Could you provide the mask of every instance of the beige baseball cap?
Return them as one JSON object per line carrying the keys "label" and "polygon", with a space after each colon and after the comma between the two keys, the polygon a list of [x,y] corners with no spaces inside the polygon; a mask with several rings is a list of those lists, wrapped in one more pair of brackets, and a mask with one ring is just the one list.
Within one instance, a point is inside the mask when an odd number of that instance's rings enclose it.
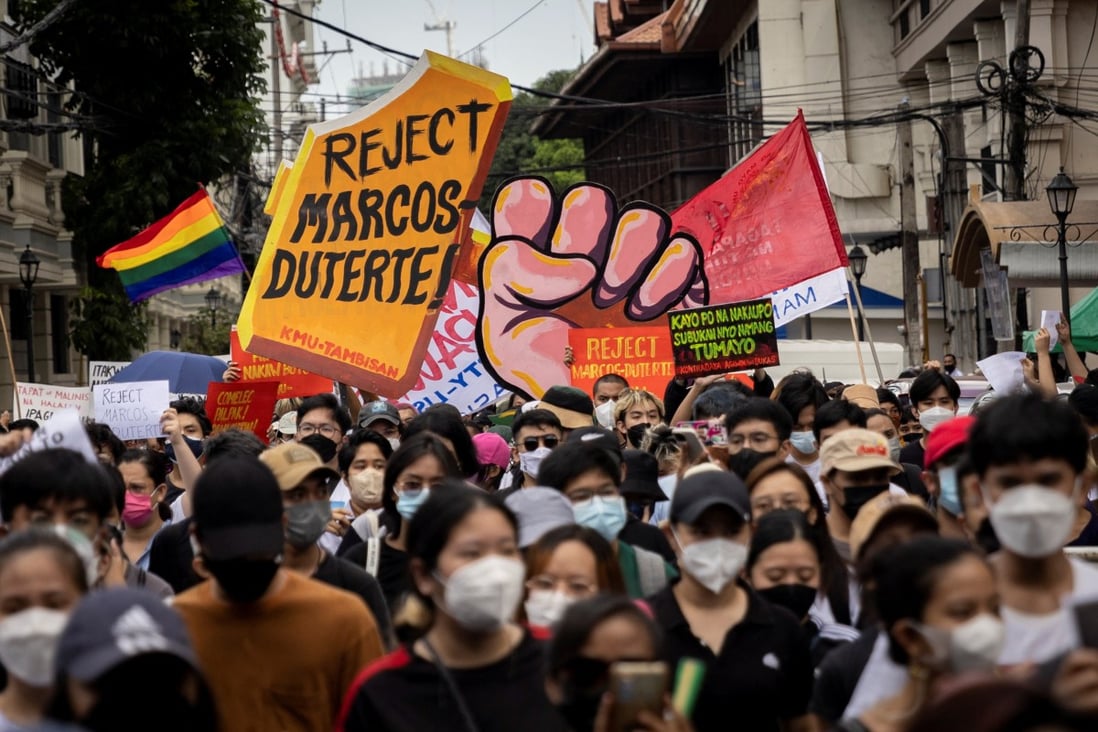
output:
{"label": "beige baseball cap", "polygon": [[921,498],[908,494],[892,493],[886,490],[862,506],[851,525],[849,537],[851,556],[858,560],[863,548],[877,532],[895,521],[903,520],[931,532],[938,532],[938,521],[928,509]]}
{"label": "beige baseball cap", "polygon": [[865,384],[855,384],[847,387],[842,393],[842,398],[864,409],[875,409],[880,407],[879,399],[875,388]]}
{"label": "beige baseball cap", "polygon": [[889,444],[881,434],[862,428],[854,428],[839,432],[828,438],[821,448],[821,475],[828,475],[833,469],[854,472],[880,468],[890,468],[893,474],[901,472],[901,467],[891,459]]}
{"label": "beige baseball cap", "polygon": [[267,450],[260,455],[260,459],[273,473],[282,492],[292,490],[301,484],[305,479],[314,475],[330,480],[339,480],[340,476],[338,472],[324,464],[319,455],[311,448],[298,442],[289,442]]}

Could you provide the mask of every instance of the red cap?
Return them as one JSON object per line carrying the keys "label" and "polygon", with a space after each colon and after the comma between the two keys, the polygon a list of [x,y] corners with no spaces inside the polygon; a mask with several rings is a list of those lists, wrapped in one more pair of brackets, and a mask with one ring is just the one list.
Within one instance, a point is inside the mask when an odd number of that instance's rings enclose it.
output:
{"label": "red cap", "polygon": [[971,430],[976,421],[974,416],[962,416],[953,418],[936,426],[926,439],[926,448],[924,458],[924,467],[929,470],[933,465],[945,455],[956,448],[966,444]]}

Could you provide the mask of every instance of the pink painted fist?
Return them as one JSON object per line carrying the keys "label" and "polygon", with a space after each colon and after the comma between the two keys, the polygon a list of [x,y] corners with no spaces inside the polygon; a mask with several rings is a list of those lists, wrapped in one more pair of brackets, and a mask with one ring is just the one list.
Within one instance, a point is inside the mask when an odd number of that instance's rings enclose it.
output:
{"label": "pink painted fist", "polygon": [[619,209],[612,193],[600,185],[585,183],[568,188],[557,201],[550,183],[538,177],[522,177],[503,184],[493,200],[492,241],[480,258],[478,275],[481,292],[478,344],[482,360],[500,384],[538,398],[552,385],[570,383],[569,369],[560,358],[568,344],[568,330],[575,327],[625,327],[653,320],[677,306],[694,307],[707,304],[708,288],[703,269],[701,248],[691,236],[671,233],[671,218],[662,210],[647,203],[631,203]]}

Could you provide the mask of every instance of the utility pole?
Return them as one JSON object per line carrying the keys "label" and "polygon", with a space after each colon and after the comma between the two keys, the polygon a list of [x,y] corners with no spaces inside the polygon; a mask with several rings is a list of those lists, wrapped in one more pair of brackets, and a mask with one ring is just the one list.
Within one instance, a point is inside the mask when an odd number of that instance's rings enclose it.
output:
{"label": "utility pole", "polygon": [[[944,224],[947,228],[945,251],[940,263],[943,271],[948,268],[955,236],[967,201],[967,185],[964,164],[958,157],[962,156],[965,148],[965,140],[963,116],[960,109],[954,108],[945,115],[942,122],[949,154],[943,161],[943,174]],[[947,336],[950,349],[966,364],[974,363],[976,359],[975,327],[972,321],[972,292],[961,287],[954,277],[946,277],[946,301],[951,309],[949,321],[953,329]]]}
{"label": "utility pole", "polygon": [[274,165],[278,166],[283,157],[282,120],[280,91],[281,57],[277,41],[278,30],[276,24],[280,23],[280,17],[276,15],[270,19],[271,25],[270,37],[271,53],[272,82],[271,89],[274,103],[272,118],[272,143],[274,154]]}
{"label": "utility pole", "polygon": [[[1009,93],[1009,124],[1007,142],[1009,164],[1006,168],[1004,192],[1014,201],[1025,200],[1026,150],[1027,127],[1026,122],[1026,100],[1024,82],[1027,76],[1028,56],[1022,51],[1011,57],[1012,67],[1009,72],[1015,81],[1011,86]],[[1020,51],[1029,44],[1030,8],[1030,0],[1016,0],[1016,30],[1014,42],[1014,51]]]}
{"label": "utility pole", "polygon": [[[904,304],[906,363],[912,365],[920,363],[918,346],[920,329],[919,294],[918,282],[921,269],[916,215],[912,123],[909,118],[898,123],[899,158],[901,182],[900,190],[902,277],[902,288]],[[910,110],[906,100],[898,106],[901,117]]]}
{"label": "utility pole", "polygon": [[453,43],[453,32],[456,27],[456,21],[452,21],[447,19],[431,24],[425,23],[424,30],[429,31],[444,31],[446,35],[446,40],[447,56],[453,58],[454,54]]}

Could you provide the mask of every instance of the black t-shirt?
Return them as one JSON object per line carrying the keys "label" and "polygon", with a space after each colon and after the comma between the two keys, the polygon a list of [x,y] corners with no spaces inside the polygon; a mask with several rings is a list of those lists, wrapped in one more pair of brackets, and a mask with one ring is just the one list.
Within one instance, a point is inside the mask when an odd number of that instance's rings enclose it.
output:
{"label": "black t-shirt", "polygon": [[[388,545],[385,539],[380,539],[380,555],[376,579],[380,585],[391,614],[396,611],[402,598],[412,588],[408,571],[408,558],[406,553]],[[369,541],[354,546],[341,557],[352,564],[365,570]]]}
{"label": "black t-shirt", "polygon": [[850,701],[859,680],[870,658],[880,631],[876,625],[865,630],[856,640],[838,647],[831,651],[818,666],[810,707],[810,711],[830,725],[836,723],[840,720]]}
{"label": "black t-shirt", "polygon": [[900,463],[903,471],[891,477],[891,482],[903,489],[908,493],[922,498],[927,503],[931,498],[921,477],[922,472],[922,468],[908,463]]}
{"label": "black t-shirt", "polygon": [[[454,695],[433,663],[417,656],[405,646],[367,668],[355,681],[348,694],[337,732],[372,732],[436,730],[468,731]],[[450,674],[479,732],[566,732],[567,726],[546,697],[544,654],[540,643],[527,634],[512,653],[492,665],[470,669],[449,669]]]}
{"label": "black t-shirt", "polygon": [[673,673],[682,658],[694,658],[706,663],[706,672],[692,719],[696,732],[725,731],[733,729],[757,732],[780,729],[780,721],[793,719],[807,714],[813,679],[813,671],[806,634],[791,612],[768,603],[740,580],[740,585],[748,594],[748,607],[743,619],[729,630],[717,655],[694,635],[670,587],[647,599],[656,621],[665,633],[665,656]]}
{"label": "black t-shirt", "polygon": [[347,561],[325,553],[324,557],[313,576],[317,580],[359,596],[364,602],[374,616],[380,634],[387,647],[392,647],[392,624],[387,604],[378,581],[363,569]]}
{"label": "black t-shirt", "polygon": [[193,564],[194,556],[189,537],[189,529],[192,519],[188,517],[163,528],[154,536],[149,552],[149,571],[166,581],[177,595],[204,581],[194,572]]}
{"label": "black t-shirt", "polygon": [[899,462],[906,463],[920,467],[924,466],[925,449],[920,439],[901,448]]}
{"label": "black t-shirt", "polygon": [[661,530],[630,515],[625,525],[618,535],[619,540],[633,546],[639,547],[658,554],[674,566],[677,560],[675,555],[665,536]]}

